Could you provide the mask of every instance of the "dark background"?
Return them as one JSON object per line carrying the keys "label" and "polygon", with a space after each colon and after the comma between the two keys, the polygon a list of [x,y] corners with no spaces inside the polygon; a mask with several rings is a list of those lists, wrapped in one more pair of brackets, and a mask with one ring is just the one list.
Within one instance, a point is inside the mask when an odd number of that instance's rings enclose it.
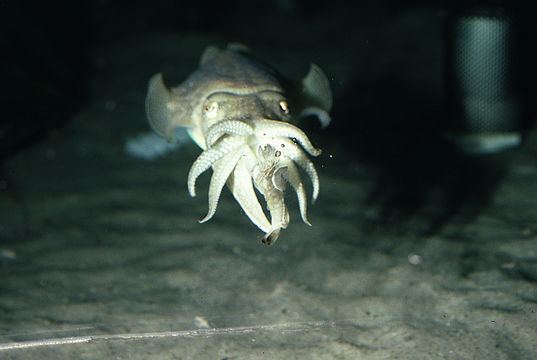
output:
{"label": "dark background", "polygon": [[[360,67],[377,66],[377,60],[399,55],[392,48],[413,53],[413,61],[423,62],[433,70],[430,76],[415,77],[409,84],[409,62],[392,60],[389,67],[376,72],[359,71],[335,90],[333,124],[323,136],[336,147],[340,147],[352,158],[376,170],[378,187],[372,192],[370,202],[385,204],[386,219],[398,219],[418,211],[429,201],[431,189],[442,188],[440,198],[445,204],[445,211],[430,224],[431,232],[462,208],[471,215],[486,203],[509,162],[503,154],[500,159],[469,158],[459,153],[444,139],[443,134],[450,124],[446,116],[443,63],[444,35],[441,30],[448,16],[474,6],[506,4],[500,2],[384,1],[363,1],[350,3],[342,0],[320,1],[293,0],[267,1],[173,1],[169,0],[66,2],[61,5],[41,1],[0,1],[0,43],[5,50],[0,65],[2,79],[1,104],[4,113],[0,121],[0,163],[66,124],[76,112],[91,102],[88,88],[92,73],[90,53],[92,48],[129,38],[135,38],[151,33],[215,33],[226,41],[263,42],[274,41],[274,33],[279,33],[300,48],[300,39],[311,31],[321,43],[332,41],[339,43],[339,51],[327,56],[340,57],[358,48],[367,53]],[[431,32],[424,26],[411,33],[414,39],[386,39],[384,45],[367,46],[367,39],[385,36],[386,27],[402,13],[425,8],[432,9]],[[531,46],[534,35],[524,14],[531,14],[530,9],[511,2],[507,7],[520,17],[522,49],[526,63],[532,64]],[[531,85],[534,78],[534,70],[528,65],[521,96],[531,98],[536,94]],[[525,121],[520,124],[520,132],[527,133],[535,112],[528,106]],[[317,125],[307,125],[314,139],[320,130]],[[367,24],[357,24],[355,18],[364,19],[364,13]],[[290,25],[302,23],[302,31]]]}
{"label": "dark background", "polygon": [[[287,24],[299,21],[314,28],[340,26],[340,36],[349,40],[361,38],[365,35],[355,32],[363,28],[353,24],[353,14],[371,13],[371,22],[387,23],[399,13],[416,8],[436,8],[439,14],[435,22],[443,22],[448,13],[456,13],[475,6],[500,4],[516,11],[520,15],[528,14],[531,10],[514,2],[488,1],[445,2],[439,1],[358,1],[350,5],[343,0],[321,1],[287,0],[258,2],[254,1],[176,1],[168,0],[140,1],[87,1],[74,3],[66,2],[61,4],[46,2],[5,0],[0,3],[0,43],[5,51],[2,60],[2,108],[15,116],[2,116],[0,131],[0,159],[37,139],[38,135],[68,120],[71,113],[88,101],[87,83],[91,73],[89,54],[91,48],[101,44],[144,35],[151,32],[198,33],[218,33],[225,39],[241,39],[253,34],[262,40],[264,32],[280,31],[287,36],[299,36],[303,35],[285,32]],[[394,84],[381,83],[381,92],[392,91],[399,93],[391,98],[400,103],[407,103],[406,98],[410,96],[400,89],[389,90],[390,87],[402,85],[393,80]],[[530,43],[526,51],[530,51],[534,31],[524,30],[522,39]],[[329,14],[330,20],[341,16],[340,24],[319,21],[324,14]],[[405,125],[423,130],[424,123],[417,120]],[[271,28],[258,29],[264,18],[270,20]],[[346,111],[341,105],[342,101],[336,101],[334,112]],[[387,69],[392,77],[397,77],[393,69]],[[383,127],[390,126],[386,117]],[[333,31],[328,31],[325,36],[333,36]],[[398,133],[406,129],[390,129]],[[438,42],[442,43],[444,39],[438,38]],[[425,107],[429,101],[422,101]],[[439,128],[437,122],[432,127]],[[362,82],[369,79],[356,79]]]}

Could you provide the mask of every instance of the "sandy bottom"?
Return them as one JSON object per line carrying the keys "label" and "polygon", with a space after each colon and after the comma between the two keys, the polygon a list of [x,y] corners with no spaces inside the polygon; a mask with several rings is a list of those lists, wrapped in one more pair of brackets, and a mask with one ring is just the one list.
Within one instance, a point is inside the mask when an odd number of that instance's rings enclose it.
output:
{"label": "sandy bottom", "polygon": [[[164,37],[147,39],[144,47],[135,41],[98,50],[95,56],[95,100],[67,127],[49,136],[45,141],[11,159],[5,168],[10,180],[1,192],[0,323],[0,357],[6,359],[172,359],[534,359],[537,352],[537,173],[535,145],[520,150],[490,204],[469,223],[452,223],[427,236],[419,232],[421,218],[410,219],[402,230],[379,222],[379,208],[367,202],[376,178],[342,153],[320,159],[321,197],[309,210],[310,228],[300,222],[293,196],[289,196],[292,223],[273,247],[260,244],[261,234],[249,221],[226,190],[214,219],[203,225],[197,223],[206,213],[209,175],[201,177],[197,199],[189,198],[186,188],[186,173],[199,151],[193,143],[151,163],[130,157],[122,151],[125,139],[147,130],[143,110],[144,84],[160,63],[163,71],[183,63],[173,75],[179,80],[193,68],[202,48],[212,39]],[[307,58],[293,60],[307,68]]]}

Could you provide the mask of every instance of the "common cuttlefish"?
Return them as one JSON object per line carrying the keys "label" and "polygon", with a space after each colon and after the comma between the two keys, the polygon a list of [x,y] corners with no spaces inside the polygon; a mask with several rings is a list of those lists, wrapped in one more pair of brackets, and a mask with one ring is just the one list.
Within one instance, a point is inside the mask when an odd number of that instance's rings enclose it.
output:
{"label": "common cuttlefish", "polygon": [[[145,104],[147,117],[153,130],[170,141],[174,140],[174,130],[178,127],[184,127],[190,136],[203,150],[190,168],[187,181],[188,191],[193,198],[196,194],[196,179],[212,166],[213,171],[208,190],[208,214],[199,222],[203,223],[214,217],[223,187],[226,183],[236,200],[253,223],[264,232],[263,243],[272,245],[289,223],[289,213],[285,202],[284,193],[288,183],[297,195],[300,214],[304,223],[311,225],[307,218],[307,195],[298,168],[308,175],[312,183],[312,200],[316,200],[319,193],[319,176],[308,155],[317,156],[322,152],[313,146],[306,134],[294,124],[299,118],[311,115],[317,116],[324,128],[330,121],[329,111],[332,105],[332,96],[328,80],[319,67],[312,63],[306,76],[300,81],[292,81],[282,76],[274,69],[253,56],[245,45],[231,44],[223,50],[210,46],[202,54],[199,67],[182,83],[170,91],[164,84],[160,72],[150,79]],[[264,197],[272,221],[268,221],[253,187]]]}

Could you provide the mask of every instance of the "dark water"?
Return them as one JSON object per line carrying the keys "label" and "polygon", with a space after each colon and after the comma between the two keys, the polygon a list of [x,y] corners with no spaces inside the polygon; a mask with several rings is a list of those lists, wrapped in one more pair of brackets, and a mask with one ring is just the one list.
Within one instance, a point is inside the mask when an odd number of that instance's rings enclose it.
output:
{"label": "dark water", "polygon": [[[533,359],[537,353],[537,133],[527,130],[522,147],[493,156],[469,157],[458,153],[443,136],[442,63],[442,10],[437,6],[421,9],[414,6],[354,9],[318,4],[310,8],[299,2],[282,2],[278,5],[231,11],[221,5],[212,12],[188,5],[174,26],[170,14],[159,27],[156,14],[134,5],[127,14],[99,3],[84,83],[89,95],[67,112],[61,126],[55,121],[20,138],[3,159],[0,198],[0,357],[8,359],[108,358],[153,359]],[[125,142],[148,130],[143,107],[147,79],[162,70],[171,86],[177,84],[196,68],[200,52],[209,44],[225,45],[229,41],[239,41],[287,75],[300,79],[313,61],[329,76],[334,94],[333,124],[326,131],[307,119],[301,126],[323,153],[315,162],[320,174],[321,188],[319,200],[308,208],[312,228],[301,223],[293,195],[288,197],[292,221],[274,246],[261,245],[262,236],[225,189],[214,219],[204,225],[197,222],[207,211],[208,175],[201,176],[197,198],[191,199],[186,188],[187,171],[201,150],[193,143],[186,143],[176,151],[150,162],[125,154]],[[228,22],[215,15],[218,10],[230,16]]]}

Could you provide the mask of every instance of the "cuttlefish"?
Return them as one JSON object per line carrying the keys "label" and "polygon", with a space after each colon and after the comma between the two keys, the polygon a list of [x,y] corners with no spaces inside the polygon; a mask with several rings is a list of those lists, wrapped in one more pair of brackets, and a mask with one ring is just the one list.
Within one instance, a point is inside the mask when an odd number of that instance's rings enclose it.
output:
{"label": "cuttlefish", "polygon": [[[253,223],[264,232],[263,243],[271,245],[289,224],[289,213],[285,202],[284,193],[288,183],[297,195],[300,214],[304,223],[311,225],[307,218],[307,195],[298,168],[308,175],[312,183],[312,200],[316,200],[319,193],[319,177],[314,165],[307,155],[318,156],[322,151],[314,147],[305,133],[294,124],[299,118],[312,115],[317,117],[324,128],[330,123],[329,111],[332,105],[332,96],[328,80],[319,67],[312,63],[306,76],[300,81],[293,81],[284,77],[274,69],[253,56],[245,45],[231,44],[223,50],[210,46],[202,54],[199,66],[182,84],[170,90],[165,86],[160,72],[150,79],[145,104],[147,117],[153,131],[173,142],[176,127],[184,127],[190,136],[203,150],[191,167],[187,179],[188,192],[192,197],[196,196],[196,179],[211,166],[213,171],[208,190],[208,214],[199,222],[204,223],[212,218],[215,213],[223,187],[226,183],[236,200]],[[254,188],[264,197],[271,221],[267,220]]]}

